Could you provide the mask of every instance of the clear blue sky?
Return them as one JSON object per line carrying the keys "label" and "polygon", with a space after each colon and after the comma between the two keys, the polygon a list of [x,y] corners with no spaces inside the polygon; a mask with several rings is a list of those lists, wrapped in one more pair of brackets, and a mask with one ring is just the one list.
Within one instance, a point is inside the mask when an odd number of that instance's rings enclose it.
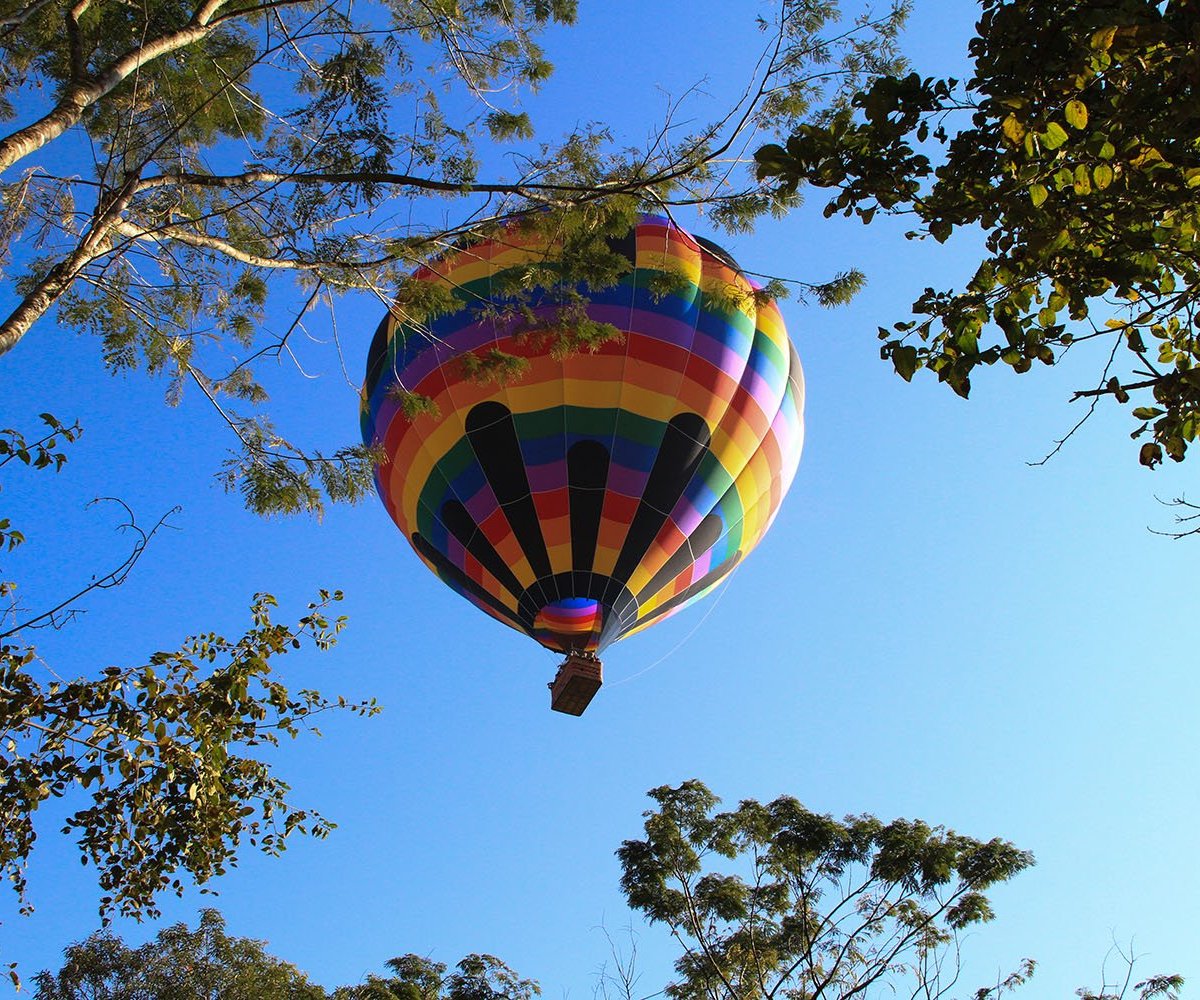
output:
{"label": "clear blue sky", "polygon": [[[331,510],[325,520],[258,521],[212,482],[228,433],[199,399],[166,409],[160,384],[102,374],[96,344],[43,323],[0,363],[0,425],[30,427],[43,409],[86,425],[62,475],[7,477],[3,510],[30,538],[4,565],[36,607],[124,557],[116,510],[83,507],[93,496],[120,496],[148,523],[178,503],[184,506],[123,588],[93,598],[83,620],[41,642],[47,661],[64,675],[135,662],[201,628],[239,634],[251,594],[269,589],[294,611],[320,586],[345,588],[351,625],[335,651],[280,661],[291,684],[380,699],[387,711],[374,721],[330,720],[325,737],[285,746],[277,758],[297,797],[341,824],[327,843],[296,842],[282,860],[248,858],[218,886],[231,932],[258,937],[327,986],[355,981],[409,950],[452,964],[467,951],[490,951],[542,984],[548,997],[588,998],[607,947],[597,928],[626,925],[614,848],[639,832],[647,788],[698,776],[729,801],[791,793],[818,811],[917,816],[979,837],[1004,836],[1037,854],[1038,866],[995,893],[997,919],[966,941],[963,995],[1031,955],[1041,966],[1026,995],[1065,996],[1093,984],[1112,938],[1148,954],[1140,969],[1198,975],[1195,850],[1200,825],[1192,593],[1198,540],[1174,542],[1148,532],[1171,521],[1154,499],[1188,492],[1196,461],[1150,473],[1138,467],[1126,417],[1103,409],[1048,466],[1030,468],[1078,418],[1067,397],[1095,377],[1087,357],[1022,379],[997,370],[978,380],[969,403],[921,380],[907,387],[878,360],[875,326],[900,319],[925,284],[950,284],[970,266],[971,247],[905,243],[897,226],[823,221],[816,192],[807,211],[725,243],[748,268],[814,280],[855,264],[868,272],[869,288],[848,308],[782,307],[806,369],[808,438],[798,477],[766,542],[713,598],[607,651],[605,687],[582,720],[550,713],[545,688],[555,657],[473,610],[425,571],[377,503]],[[557,74],[530,108],[547,133],[590,120],[612,121],[620,139],[642,140],[670,95],[706,78],[711,110],[754,61],[753,4],[583,2],[579,27],[550,36]],[[0,956],[19,960],[26,975],[57,965],[61,948],[96,929],[96,888],[49,813],[29,877],[37,914],[24,919],[0,896]],[[357,389],[342,377],[326,314],[316,314],[302,355],[313,380],[279,369],[275,409],[284,428],[328,447],[357,435]],[[911,21],[907,46],[922,73],[958,73],[975,6],[924,0]],[[379,307],[367,298],[338,304],[338,331],[355,382]],[[672,950],[664,932],[638,924],[646,995],[665,983]],[[164,920],[189,919],[213,899],[193,894],[167,905]],[[116,926],[133,943],[154,935],[158,925]]]}

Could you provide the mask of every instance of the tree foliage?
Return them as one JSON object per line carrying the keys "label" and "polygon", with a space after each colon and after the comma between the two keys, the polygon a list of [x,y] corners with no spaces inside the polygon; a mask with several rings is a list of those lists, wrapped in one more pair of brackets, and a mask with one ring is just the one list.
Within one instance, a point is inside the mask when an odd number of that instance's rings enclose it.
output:
{"label": "tree foliage", "polygon": [[154,940],[134,950],[110,932],[100,932],[64,950],[64,963],[56,974],[46,970],[35,976],[34,1000],[534,1000],[542,992],[535,981],[524,979],[496,957],[484,954],[467,955],[448,973],[446,965],[411,953],[387,961],[388,975],[369,974],[363,982],[326,991],[296,967],[269,954],[262,941],[228,935],[220,912],[205,908],[194,931],[182,923],[163,929]]}
{"label": "tree foliage", "polygon": [[987,252],[962,290],[926,289],[913,306],[915,317],[881,330],[882,355],[906,381],[923,368],[965,398],[977,367],[1003,363],[1017,373],[1055,363],[1070,351],[1095,350],[1099,377],[1073,397],[1089,400],[1089,415],[1102,397],[1130,407],[1142,465],[1153,467],[1168,457],[1181,462],[1200,422],[1200,199],[1200,83],[1195,56],[1200,17],[1194,4],[1179,0],[982,0],[980,21],[969,46],[974,75],[966,82],[895,74],[877,79],[831,120],[795,129],[784,145],[768,144],[756,152],[760,177],[773,179],[781,196],[803,181],[837,189],[825,212],[856,216],[869,223],[878,211],[914,217],[918,227],[909,236],[945,241],[959,228],[981,227]]}
{"label": "tree foliage", "polygon": [[45,970],[34,978],[34,1000],[259,1000],[325,1000],[326,992],[295,967],[266,953],[264,942],[227,935],[223,916],[215,909],[205,909],[194,931],[181,923],[163,929],[154,940],[138,948],[129,948],[116,936],[102,931],[66,949],[62,968],[56,974]]}
{"label": "tree foliage", "polygon": [[646,814],[644,839],[625,841],[617,853],[623,869],[621,884],[631,907],[652,921],[665,924],[684,950],[675,963],[677,977],[664,991],[673,1000],[809,1000],[870,995],[872,988],[937,998],[954,985],[958,933],[993,916],[985,891],[1032,865],[1032,856],[999,839],[983,842],[917,821],[895,820],[887,824],[868,814],[839,820],[811,812],[793,798],[782,797],[765,804],[746,799],[733,811],[716,812],[719,801],[700,781],[650,791],[659,808]]}
{"label": "tree foliage", "polygon": [[[745,170],[743,152],[758,130],[790,127],[839,105],[871,75],[896,69],[894,39],[903,9],[844,28],[833,0],[784,0],[776,23],[763,22],[765,57],[739,102],[687,135],[674,120],[662,121],[644,149],[620,150],[602,124],[538,143],[517,94],[541,84],[552,70],[537,36],[548,25],[573,22],[576,0],[159,0],[138,6],[75,0],[11,0],[0,7],[0,116],[20,123],[0,139],[0,263],[18,291],[11,311],[0,319],[0,355],[19,341],[52,309],[62,325],[96,335],[114,372],[140,367],[167,380],[170,403],[195,390],[215,405],[237,442],[222,479],[260,513],[319,511],[326,500],[355,500],[369,490],[375,455],[358,445],[317,453],[297,445],[271,423],[255,363],[287,357],[307,311],[350,289],[366,292],[416,323],[429,303],[415,302],[411,271],[431,257],[467,245],[517,217],[546,229],[563,253],[547,274],[558,287],[613,280],[618,257],[603,242],[640,206],[706,205],[714,222],[737,228],[787,204]],[[855,282],[835,278],[810,286],[824,302],[843,297]],[[300,298],[279,285],[288,276],[295,278]]]}
{"label": "tree foliage", "polygon": [[[733,811],[717,812],[718,800],[701,782],[695,780],[650,790],[658,808],[645,814],[644,839],[625,841],[617,852],[622,866],[621,886],[633,911],[668,926],[680,947],[675,979],[661,991],[675,1000],[766,1000],[775,996],[796,1000],[903,995],[928,998],[942,996],[955,984],[958,934],[992,918],[986,891],[1032,865],[1032,856],[1001,840],[979,841],[918,821],[883,822],[868,814],[839,820],[810,812],[789,796],[764,804],[746,799]],[[469,954],[453,968],[411,952],[387,961],[385,973],[325,993],[292,967],[266,954],[260,942],[227,937],[219,913],[206,909],[195,932],[179,924],[160,933],[154,943],[132,951],[110,934],[100,933],[67,949],[62,970],[37,976],[36,1000],[190,1000],[194,997],[265,1000],[327,997],[331,1000],[536,1000],[542,989],[490,954]],[[1184,981],[1179,975],[1154,975],[1134,983],[1135,956],[1116,950],[1122,962],[1115,980],[1105,963],[1100,990],[1078,989],[1082,1000],[1177,1000]],[[601,966],[595,996],[635,1000],[641,994],[635,951],[624,956],[609,938],[617,973]],[[973,993],[975,1000],[997,1000],[1027,983],[1035,964],[1027,959],[1017,972]]]}
{"label": "tree foliage", "polygon": [[364,983],[336,988],[331,995],[331,1000],[533,1000],[543,992],[535,981],[522,978],[502,961],[494,956],[485,954],[469,954],[457,964],[453,972],[447,973],[446,965],[415,954],[407,954],[390,960],[385,964],[391,974],[386,976],[369,975]]}
{"label": "tree foliage", "polygon": [[[271,671],[273,658],[305,646],[325,651],[346,623],[328,611],[342,594],[322,592],[294,625],[274,622],[275,599],[268,594],[255,595],[248,631],[233,640],[212,632],[191,636],[177,650],[153,652],[144,664],[128,667],[108,666],[92,675],[65,680],[40,658],[30,635],[39,628],[67,625],[86,593],[121,584],[153,536],[130,521],[124,526],[138,537],[132,552],[115,570],[94,577],[78,593],[41,612],[26,611],[13,582],[0,582],[0,587],[0,741],[0,870],[28,912],[25,870],[38,838],[37,813],[48,801],[61,798],[83,803],[66,817],[62,831],[76,837],[82,861],[94,867],[101,890],[100,913],[137,917],[158,915],[156,899],[163,891],[182,893],[187,883],[202,885],[237,863],[240,850],[247,844],[269,854],[280,854],[293,833],[324,837],[333,825],[319,814],[290,803],[288,784],[275,774],[262,749],[314,730],[315,716],[335,708],[369,716],[377,710],[373,701],[357,703],[326,699],[315,690],[290,691]],[[44,413],[47,434],[35,441],[14,430],[0,431],[0,465],[59,470],[67,459],[60,446],[77,438],[79,430]],[[11,551],[25,537],[6,519],[0,522],[0,545]]]}

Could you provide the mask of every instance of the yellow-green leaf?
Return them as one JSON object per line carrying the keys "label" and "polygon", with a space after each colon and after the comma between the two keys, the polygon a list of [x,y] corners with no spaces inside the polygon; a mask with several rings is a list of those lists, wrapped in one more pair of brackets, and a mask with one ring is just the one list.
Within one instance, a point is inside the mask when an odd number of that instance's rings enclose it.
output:
{"label": "yellow-green leaf", "polygon": [[1080,130],[1086,127],[1088,120],[1088,112],[1084,103],[1076,99],[1069,100],[1065,107],[1065,116],[1068,123],[1075,129]]}
{"label": "yellow-green leaf", "polygon": [[1017,119],[1015,115],[1010,113],[1004,120],[1002,124],[1002,129],[1004,134],[1014,145],[1020,143],[1024,138],[1027,130],[1023,124]]}
{"label": "yellow-green leaf", "polygon": [[1093,179],[1095,186],[1098,190],[1104,190],[1111,185],[1114,178],[1114,172],[1111,166],[1105,163],[1101,163],[1094,167],[1092,173]]}
{"label": "yellow-green leaf", "polygon": [[1162,162],[1163,158],[1161,152],[1152,146],[1145,146],[1141,150],[1131,161],[1132,165],[1136,167],[1144,167],[1157,162]]}
{"label": "yellow-green leaf", "polygon": [[1035,208],[1039,208],[1046,200],[1048,196],[1048,190],[1044,185],[1036,184],[1030,187],[1029,192],[1032,203]]}
{"label": "yellow-green leaf", "polygon": [[1067,142],[1068,138],[1068,134],[1057,122],[1051,121],[1047,126],[1046,131],[1039,136],[1048,149],[1053,150],[1057,149]]}
{"label": "yellow-green leaf", "polygon": [[1085,195],[1091,193],[1091,180],[1089,172],[1085,165],[1080,164],[1076,166],[1074,173],[1074,192],[1079,195]]}
{"label": "yellow-green leaf", "polygon": [[1102,51],[1107,51],[1112,45],[1117,32],[1116,26],[1110,26],[1101,29],[1093,34],[1090,41],[1090,46],[1093,50]]}

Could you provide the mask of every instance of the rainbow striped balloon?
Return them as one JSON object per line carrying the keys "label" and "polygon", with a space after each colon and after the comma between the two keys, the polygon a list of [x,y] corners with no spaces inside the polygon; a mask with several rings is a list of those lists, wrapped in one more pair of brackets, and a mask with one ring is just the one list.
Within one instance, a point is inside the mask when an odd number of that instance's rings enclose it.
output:
{"label": "rainbow striped balloon", "polygon": [[[610,243],[632,266],[617,284],[588,294],[587,317],[617,327],[622,339],[556,361],[496,307],[498,278],[543,256],[546,246],[526,243],[517,229],[452,255],[415,275],[420,280],[448,284],[463,306],[418,328],[385,316],[370,348],[361,412],[363,441],[382,448],[388,460],[377,469],[377,488],[390,514],[426,565],[458,593],[492,616],[556,651],[592,653],[680,610],[716,586],[764,536],[795,473],[803,443],[803,375],[776,304],[755,302],[753,287],[725,252],[662,218],[647,216],[623,239]],[[525,375],[502,384],[473,378],[463,357],[495,349],[528,359]],[[432,399],[437,412],[407,418],[399,400],[408,392]],[[534,303],[532,315],[551,319],[555,305]],[[673,291],[659,294],[665,276]]]}

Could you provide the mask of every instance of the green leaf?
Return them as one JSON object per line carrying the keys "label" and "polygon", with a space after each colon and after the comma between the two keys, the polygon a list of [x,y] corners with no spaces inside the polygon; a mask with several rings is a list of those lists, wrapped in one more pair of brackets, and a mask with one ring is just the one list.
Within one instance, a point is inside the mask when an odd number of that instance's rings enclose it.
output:
{"label": "green leaf", "polygon": [[1068,141],[1068,134],[1057,122],[1051,121],[1044,132],[1038,136],[1048,149],[1052,150],[1056,150]]}
{"label": "green leaf", "polygon": [[1035,208],[1040,208],[1045,202],[1048,196],[1048,189],[1040,183],[1032,185],[1029,189],[1030,200]]}
{"label": "green leaf", "polygon": [[1004,120],[1002,124],[1002,130],[1004,134],[1014,146],[1021,143],[1025,136],[1027,130],[1023,123],[1013,114],[1010,113]]}
{"label": "green leaf", "polygon": [[949,237],[953,230],[953,224],[947,220],[941,219],[933,220],[929,225],[929,231],[939,243],[944,243]]}
{"label": "green leaf", "polygon": [[910,381],[918,367],[918,353],[915,347],[908,345],[897,345],[892,348],[890,354],[896,373],[906,381]]}
{"label": "green leaf", "polygon": [[1073,99],[1067,102],[1064,110],[1066,121],[1074,128],[1078,130],[1084,129],[1088,122],[1088,111],[1083,102],[1077,99]]}
{"label": "green leaf", "polygon": [[1117,30],[1117,26],[1107,26],[1095,32],[1091,37],[1090,42],[1090,46],[1093,50],[1100,51],[1106,51],[1111,48],[1116,36]]}

